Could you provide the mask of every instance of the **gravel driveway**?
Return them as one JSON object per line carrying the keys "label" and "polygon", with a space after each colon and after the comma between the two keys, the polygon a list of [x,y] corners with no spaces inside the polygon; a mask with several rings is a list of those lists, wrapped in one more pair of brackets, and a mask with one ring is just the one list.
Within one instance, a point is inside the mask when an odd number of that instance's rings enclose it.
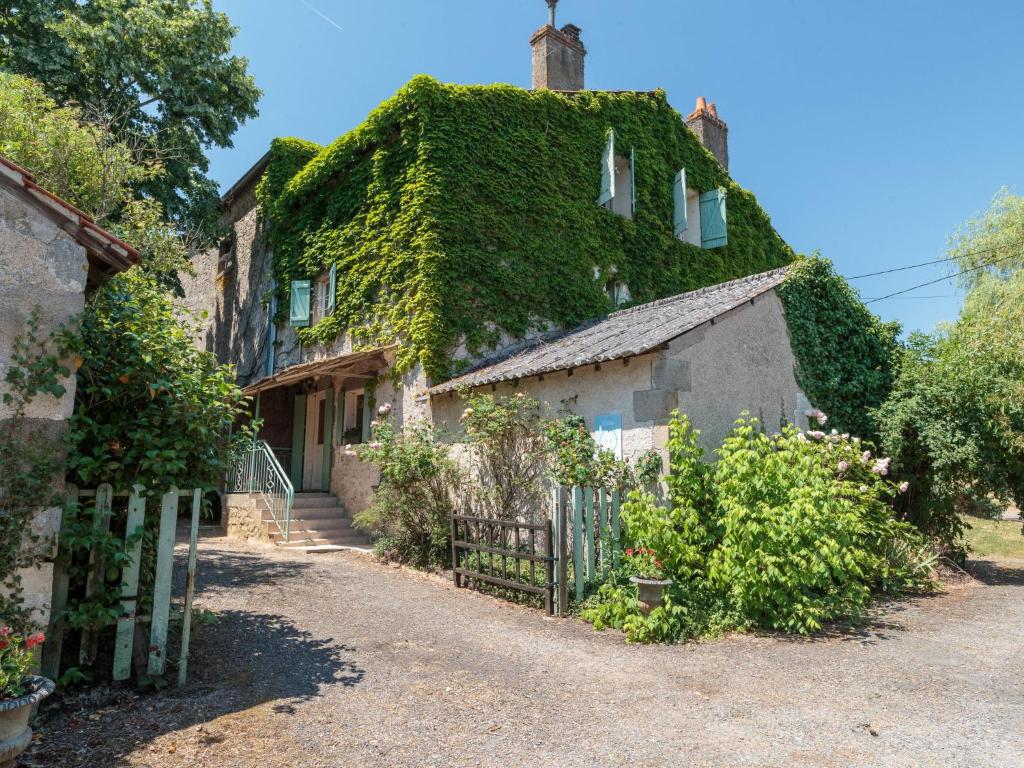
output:
{"label": "gravel driveway", "polygon": [[189,688],[140,697],[123,693],[100,708],[53,715],[27,763],[31,766],[365,766],[892,766],[1024,766],[1024,561],[979,565],[980,581],[953,585],[943,594],[887,606],[868,627],[811,640],[751,635],[673,647],[629,647],[616,632],[598,633],[575,619],[548,619],[542,613],[455,588],[439,578],[381,565],[353,552],[308,556],[244,545],[211,535],[202,541],[198,604],[222,615],[219,624],[202,629],[195,641]]}

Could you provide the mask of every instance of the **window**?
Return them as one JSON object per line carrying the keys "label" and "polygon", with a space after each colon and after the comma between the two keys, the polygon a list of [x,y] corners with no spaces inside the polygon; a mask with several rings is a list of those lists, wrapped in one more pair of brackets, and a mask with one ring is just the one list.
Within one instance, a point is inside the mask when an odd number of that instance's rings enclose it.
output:
{"label": "window", "polygon": [[631,295],[627,285],[613,278],[605,284],[605,291],[613,307],[619,307],[631,300]]}
{"label": "window", "polygon": [[290,325],[294,327],[306,327],[314,325],[332,313],[335,309],[337,284],[336,279],[336,266],[332,267],[314,281],[306,280],[293,280],[291,292]]}
{"label": "window", "polygon": [[223,275],[234,267],[234,242],[232,237],[228,237],[221,240],[218,251],[217,272],[218,276]]}
{"label": "window", "polygon": [[311,285],[309,280],[291,280],[289,323],[290,327],[308,327],[310,323],[310,301]]}
{"label": "window", "polygon": [[343,435],[345,444],[355,444],[363,442],[364,438],[364,410],[365,394],[363,389],[351,391],[345,391]]}
{"label": "window", "polygon": [[311,302],[312,306],[312,311],[311,324],[314,325],[327,316],[328,278],[326,274],[319,277],[312,286]]}
{"label": "window", "polygon": [[633,218],[635,207],[635,152],[631,151],[629,157],[615,154],[615,132],[610,129],[603,154],[601,188],[597,203],[611,211],[630,219]]}
{"label": "window", "polygon": [[714,248],[727,245],[726,202],[726,191],[722,189],[700,192],[687,186],[685,169],[679,171],[673,183],[673,232],[678,239],[703,248]]}

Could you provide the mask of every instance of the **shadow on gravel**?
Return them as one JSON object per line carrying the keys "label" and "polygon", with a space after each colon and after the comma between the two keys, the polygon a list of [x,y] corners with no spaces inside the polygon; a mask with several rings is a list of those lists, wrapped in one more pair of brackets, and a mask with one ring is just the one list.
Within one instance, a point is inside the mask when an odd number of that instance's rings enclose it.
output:
{"label": "shadow on gravel", "polygon": [[[279,585],[291,580],[301,578],[313,565],[310,561],[297,559],[285,561],[264,557],[257,553],[210,550],[200,550],[196,584],[198,592],[212,588],[224,588],[233,589],[244,588],[255,584],[272,585]],[[187,554],[183,552],[179,554],[183,565]],[[181,575],[183,580],[183,568],[179,568]]]}
{"label": "shadow on gravel", "polygon": [[899,621],[899,614],[922,601],[942,595],[941,591],[915,593],[908,596],[897,598],[880,599],[875,602],[865,617],[859,621],[848,620],[833,622],[825,625],[822,630],[812,635],[798,635],[778,633],[767,633],[764,635],[783,642],[802,643],[852,641],[865,645],[874,645],[882,641],[891,639],[906,629],[906,625]]}
{"label": "shadow on gravel", "polygon": [[967,568],[971,575],[986,585],[995,586],[1024,586],[1024,561],[1014,561],[970,560]]}
{"label": "shadow on gravel", "polygon": [[[159,693],[137,696],[129,690],[97,689],[67,699],[43,713],[43,740],[26,755],[24,766],[60,766],[66,768],[124,765],[127,757],[165,734],[177,731],[176,738],[207,745],[220,741],[236,730],[253,729],[255,739],[274,726],[274,720],[292,716],[303,703],[320,695],[322,686],[356,687],[364,678],[364,670],[356,663],[354,649],[329,639],[317,639],[282,616],[239,610],[218,613],[219,622],[202,628],[195,638],[189,665],[190,683],[185,689],[169,688]],[[210,723],[224,716],[231,716],[221,723]],[[205,563],[207,576],[214,569]]]}

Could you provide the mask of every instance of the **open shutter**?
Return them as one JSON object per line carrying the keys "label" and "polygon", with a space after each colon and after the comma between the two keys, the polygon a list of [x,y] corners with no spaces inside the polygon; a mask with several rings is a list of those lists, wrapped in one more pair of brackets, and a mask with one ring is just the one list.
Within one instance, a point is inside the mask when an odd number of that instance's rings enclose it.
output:
{"label": "open shutter", "polygon": [[291,292],[289,326],[294,327],[308,327],[310,323],[310,300],[311,284],[309,280],[292,280],[291,285]]}
{"label": "open shutter", "polygon": [[687,228],[686,174],[685,169],[681,169],[676,176],[673,185],[673,230],[675,237],[681,239]]}
{"label": "open shutter", "polygon": [[598,205],[605,205],[611,201],[615,194],[615,153],[614,130],[609,129],[602,165],[601,189],[600,194],[597,200]]}
{"label": "open shutter", "polygon": [[631,214],[635,216],[636,210],[637,188],[636,189],[635,158],[635,149],[631,148],[630,157],[630,178],[631,200]]}
{"label": "open shutter", "polygon": [[700,193],[701,242],[702,248],[713,248],[727,245],[726,194],[724,188]]}
{"label": "open shutter", "polygon": [[336,304],[337,280],[337,265],[333,263],[329,270],[328,277],[326,308],[326,314],[333,314]]}

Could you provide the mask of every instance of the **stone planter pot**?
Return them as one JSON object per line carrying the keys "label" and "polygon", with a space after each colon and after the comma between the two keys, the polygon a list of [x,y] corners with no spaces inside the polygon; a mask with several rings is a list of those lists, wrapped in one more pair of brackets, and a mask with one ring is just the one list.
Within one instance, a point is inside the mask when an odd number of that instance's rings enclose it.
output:
{"label": "stone planter pot", "polygon": [[664,588],[672,584],[672,580],[667,580],[647,579],[635,576],[631,576],[630,581],[637,586],[638,592],[638,601],[643,612],[646,614],[650,613],[653,609],[661,605]]}
{"label": "stone planter pot", "polygon": [[32,730],[27,726],[33,705],[41,701],[54,691],[55,683],[44,677],[34,676],[29,678],[27,686],[29,692],[18,699],[0,700],[0,768],[13,768],[16,759],[27,747],[31,740]]}

